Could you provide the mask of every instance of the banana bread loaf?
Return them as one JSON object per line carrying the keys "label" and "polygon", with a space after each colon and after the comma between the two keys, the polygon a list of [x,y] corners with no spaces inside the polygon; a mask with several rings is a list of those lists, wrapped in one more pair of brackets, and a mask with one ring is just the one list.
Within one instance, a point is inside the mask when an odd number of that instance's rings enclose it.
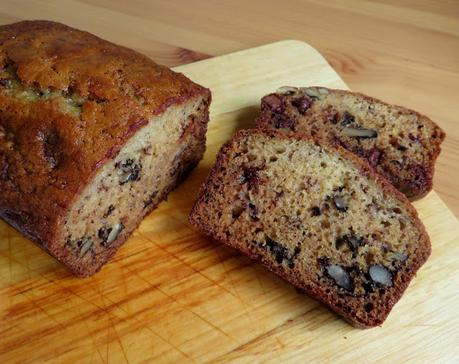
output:
{"label": "banana bread loaf", "polygon": [[341,90],[334,90],[322,87],[309,87],[305,88],[283,87],[278,92],[263,97],[261,104],[261,113],[257,120],[258,127],[265,128],[284,129],[314,136],[339,145],[367,160],[373,168],[383,175],[398,189],[412,199],[420,198],[431,190],[435,161],[440,152],[440,145],[445,137],[444,132],[429,118],[414,111],[402,107],[391,105],[365,95]]}
{"label": "banana bread loaf", "polygon": [[213,238],[241,251],[253,259],[259,260],[268,268],[313,297],[325,303],[357,327],[371,327],[382,323],[401,296],[418,269],[427,259],[431,251],[429,238],[414,209],[406,197],[370,168],[366,162],[340,147],[328,146],[306,138],[299,139],[282,132],[253,129],[239,132],[221,149],[216,162],[190,214],[190,223]]}
{"label": "banana bread loaf", "polygon": [[64,25],[46,21],[26,21],[0,27],[0,216],[67,266],[76,275],[82,277],[92,275],[112,256],[145,216],[176,186],[179,181],[203,157],[210,99],[209,90],[133,51]]}

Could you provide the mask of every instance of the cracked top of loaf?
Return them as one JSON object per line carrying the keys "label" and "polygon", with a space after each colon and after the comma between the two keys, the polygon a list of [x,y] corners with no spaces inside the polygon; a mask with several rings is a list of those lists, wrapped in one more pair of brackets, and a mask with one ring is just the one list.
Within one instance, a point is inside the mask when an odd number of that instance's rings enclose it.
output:
{"label": "cracked top of loaf", "polygon": [[145,125],[152,116],[160,114],[169,106],[182,103],[199,94],[210,96],[209,90],[194,83],[184,76],[154,62],[145,56],[124,47],[119,46],[82,31],[58,23],[47,21],[25,21],[0,27],[0,215],[10,222],[21,221],[23,226],[34,227],[25,233],[32,237],[44,240],[75,197],[104,161],[115,156],[130,136],[139,128]]}

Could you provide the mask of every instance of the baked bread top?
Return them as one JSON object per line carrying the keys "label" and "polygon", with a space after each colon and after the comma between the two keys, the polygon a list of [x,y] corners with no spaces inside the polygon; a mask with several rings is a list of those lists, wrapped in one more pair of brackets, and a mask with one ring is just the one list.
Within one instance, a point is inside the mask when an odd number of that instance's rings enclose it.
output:
{"label": "baked bread top", "polygon": [[159,114],[171,105],[181,103],[199,94],[207,94],[210,98],[210,91],[194,83],[181,74],[176,73],[165,67],[158,65],[148,58],[136,52],[101,39],[89,33],[74,29],[65,25],[48,21],[25,21],[0,27],[0,215],[9,220],[19,220],[24,222],[23,228],[35,227],[24,232],[45,239],[53,230],[53,226],[74,198],[95,172],[106,160],[114,157],[129,137],[138,129],[147,124],[152,116]]}

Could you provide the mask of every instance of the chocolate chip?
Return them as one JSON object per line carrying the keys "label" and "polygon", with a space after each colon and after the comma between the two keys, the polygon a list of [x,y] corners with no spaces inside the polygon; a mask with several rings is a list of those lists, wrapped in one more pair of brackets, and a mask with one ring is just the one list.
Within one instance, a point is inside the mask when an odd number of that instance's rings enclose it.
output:
{"label": "chocolate chip", "polygon": [[283,260],[287,255],[287,249],[283,246],[269,237],[267,237],[266,240],[266,245],[270,251],[275,257],[277,263],[281,264]]}
{"label": "chocolate chip", "polygon": [[343,115],[343,117],[341,123],[342,126],[346,126],[351,124],[355,121],[355,117],[347,111],[345,111]]}
{"label": "chocolate chip", "polygon": [[285,107],[284,103],[281,97],[275,94],[265,96],[262,100],[262,104],[261,106],[262,110],[268,110],[275,113],[280,113],[284,111]]}
{"label": "chocolate chip", "polygon": [[421,143],[422,139],[422,137],[418,135],[416,135],[416,136],[411,133],[409,133],[408,137],[411,141],[419,143]]}
{"label": "chocolate chip", "polygon": [[362,287],[363,287],[366,293],[373,293],[374,291],[374,287],[372,283],[370,282],[364,282],[363,284],[362,282]]}
{"label": "chocolate chip", "polygon": [[348,234],[338,238],[335,243],[336,248],[339,249],[346,244],[352,252],[356,252],[358,249],[363,243],[363,238],[360,238],[352,234]]}
{"label": "chocolate chip", "polygon": [[123,162],[117,162],[114,167],[120,170],[118,172],[119,176],[119,180],[120,186],[128,182],[140,180],[141,165],[139,162],[138,164],[132,159],[128,159]]}
{"label": "chocolate chip", "polygon": [[259,182],[259,178],[258,173],[262,168],[265,168],[262,166],[247,166],[243,167],[243,172],[241,178],[241,182],[243,183],[247,183],[249,189],[251,189],[256,188]]}
{"label": "chocolate chip", "polygon": [[327,257],[321,257],[317,258],[317,264],[322,267],[328,266],[329,264],[329,258]]}
{"label": "chocolate chip", "polygon": [[339,265],[332,264],[328,266],[327,265],[326,270],[327,274],[333,279],[338,286],[350,292],[354,292],[354,283],[352,278],[348,272],[342,267]]}
{"label": "chocolate chip", "polygon": [[327,116],[327,120],[331,122],[331,123],[336,125],[338,123],[339,119],[339,114],[340,113],[336,112],[332,114]]}
{"label": "chocolate chip", "polygon": [[307,96],[303,96],[295,99],[291,102],[293,106],[297,109],[300,114],[305,115],[305,114],[310,107],[312,103],[312,100],[308,97]]}
{"label": "chocolate chip", "polygon": [[354,235],[348,235],[347,237],[347,241],[349,246],[351,250],[355,251],[359,248],[358,247],[362,245],[363,239],[361,238],[359,238]]}
{"label": "chocolate chip", "polygon": [[244,207],[240,206],[234,206],[231,213],[232,214],[232,218],[235,219],[239,218],[244,211]]}
{"label": "chocolate chip", "polygon": [[377,166],[379,163],[382,153],[383,152],[376,147],[374,147],[368,151],[367,154],[367,158],[369,162],[369,163],[373,168]]}
{"label": "chocolate chip", "polygon": [[413,176],[414,183],[419,189],[423,189],[427,184],[428,186],[427,179],[427,173],[425,168],[421,165],[410,165],[407,169]]}
{"label": "chocolate chip", "polygon": [[311,217],[319,216],[321,215],[321,211],[319,207],[315,206],[310,209],[311,213]]}
{"label": "chocolate chip", "polygon": [[390,271],[388,269],[381,265],[372,265],[369,270],[369,272],[370,276],[373,281],[374,282],[383,286],[391,286],[392,284],[392,275]]}
{"label": "chocolate chip", "polygon": [[368,313],[372,311],[374,307],[374,305],[370,302],[369,302],[365,304],[364,307],[365,311]]}
{"label": "chocolate chip", "polygon": [[292,117],[283,113],[279,114],[275,114],[271,117],[273,117],[272,123],[273,121],[273,126],[277,129],[288,129],[294,131],[296,127],[297,121]]}
{"label": "chocolate chip", "polygon": [[336,194],[333,198],[334,203],[336,208],[340,211],[342,212],[346,212],[348,210],[348,206],[346,204],[344,200],[341,196],[337,195]]}
{"label": "chocolate chip", "polygon": [[253,220],[257,221],[259,220],[258,215],[258,210],[256,206],[253,203],[249,202],[248,207],[249,211],[249,215]]}
{"label": "chocolate chip", "polygon": [[268,236],[265,243],[260,246],[266,249],[271,252],[270,253],[274,255],[275,259],[278,264],[282,264],[285,260],[287,264],[288,268],[293,268],[295,264],[295,260],[297,256],[300,252],[300,247],[297,246],[294,251],[292,255],[286,247],[275,241]]}
{"label": "chocolate chip", "polygon": [[106,212],[104,213],[103,218],[106,218],[112,214],[112,213],[115,209],[116,208],[112,205],[109,205],[109,206]]}
{"label": "chocolate chip", "polygon": [[299,245],[295,247],[294,251],[294,255],[295,257],[299,255],[298,254],[301,252],[301,248]]}

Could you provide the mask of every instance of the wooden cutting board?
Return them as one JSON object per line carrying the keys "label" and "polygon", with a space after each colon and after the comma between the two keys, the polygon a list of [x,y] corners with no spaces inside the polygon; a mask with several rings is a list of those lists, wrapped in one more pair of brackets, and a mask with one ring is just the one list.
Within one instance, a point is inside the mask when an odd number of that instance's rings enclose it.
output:
{"label": "wooden cutting board", "polygon": [[5,223],[0,224],[0,362],[17,363],[51,361],[62,363],[213,362],[284,362],[313,363],[328,362],[407,363],[453,362],[459,358],[459,223],[434,191],[415,205],[432,239],[433,253],[383,326],[369,330],[354,329],[322,305],[302,294],[263,268],[234,251],[206,239],[188,227],[187,216],[198,189],[210,169],[219,148],[237,129],[251,127],[258,110],[260,97],[282,85],[320,85],[346,89],[344,83],[319,53],[305,43],[294,41],[284,41],[183,66],[176,69],[212,89],[213,97],[206,155],[192,175],[155,211],[149,215],[113,260],[94,277],[82,280],[74,278],[59,264]]}

